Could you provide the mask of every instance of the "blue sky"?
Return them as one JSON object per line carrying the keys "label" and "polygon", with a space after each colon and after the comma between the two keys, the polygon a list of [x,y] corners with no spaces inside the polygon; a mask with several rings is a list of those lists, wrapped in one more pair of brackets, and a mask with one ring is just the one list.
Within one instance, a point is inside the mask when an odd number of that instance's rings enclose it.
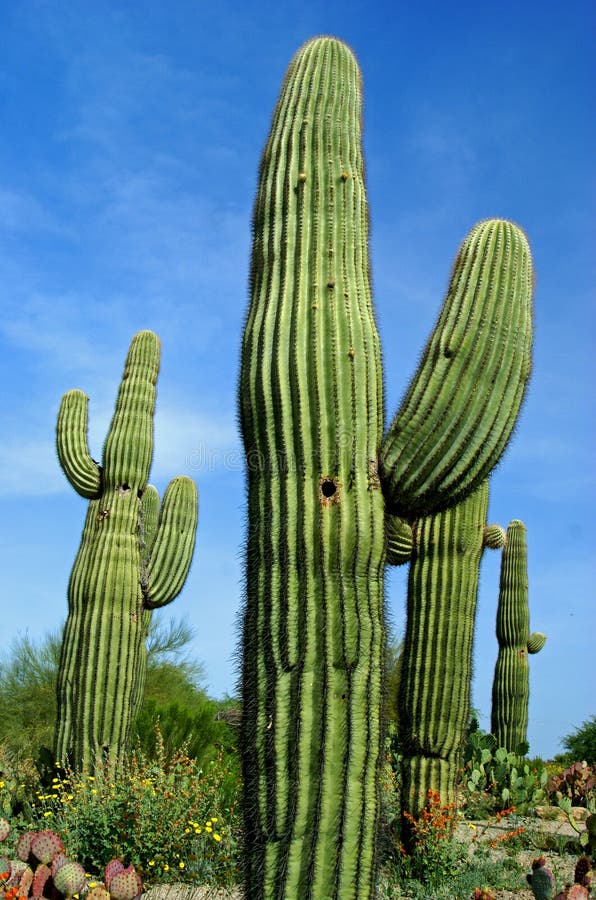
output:
{"label": "blue sky", "polygon": [[[131,336],[141,328],[153,328],[163,340],[152,480],[161,492],[174,474],[190,474],[200,486],[200,517],[196,555],[186,588],[162,616],[184,619],[197,630],[191,652],[204,663],[208,689],[215,697],[234,690],[238,614],[241,608],[245,478],[235,410],[240,341],[247,304],[251,214],[258,163],[285,69],[298,46],[315,34],[332,34],[352,45],[362,68],[365,100],[364,137],[372,227],[370,244],[376,314],[384,352],[387,418],[393,415],[439,311],[456,247],[479,219],[500,215],[520,223],[529,236],[536,267],[534,372],[516,434],[491,482],[490,520],[504,525],[519,517],[528,527],[531,626],[549,636],[544,651],[531,659],[530,751],[547,757],[560,750],[559,739],[596,712],[594,682],[595,596],[594,505],[594,302],[590,231],[594,226],[594,115],[594,10],[589,2],[412,3],[356,2],[216,2],[10,0],[0,5],[0,374],[4,388],[0,412],[0,545],[5,645],[19,633],[37,639],[60,626],[66,616],[66,588],[87,508],[59,469],[54,447],[55,418],[62,393],[76,386],[90,395],[90,447],[99,458]],[[483,561],[475,650],[474,702],[489,727],[491,680],[498,649],[494,633],[500,554],[491,553]],[[396,634],[404,631],[405,571],[392,571],[387,578],[388,605]]]}

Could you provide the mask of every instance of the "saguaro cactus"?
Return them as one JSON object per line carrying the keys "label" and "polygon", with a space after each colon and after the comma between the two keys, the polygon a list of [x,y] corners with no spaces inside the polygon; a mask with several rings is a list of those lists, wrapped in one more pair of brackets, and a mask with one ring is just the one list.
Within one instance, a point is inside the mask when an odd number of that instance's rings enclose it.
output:
{"label": "saguaro cactus", "polygon": [[243,731],[247,856],[246,889],[249,897],[368,897],[371,889],[378,803],[377,774],[381,743],[380,709],[383,647],[384,510],[376,459],[382,434],[382,385],[379,341],[372,313],[368,265],[367,213],[360,142],[360,80],[353,55],[339,42],[323,39],[306,46],[290,67],[263,159],[255,211],[251,283],[252,300],[243,341],[240,406],[249,477],[247,605],[244,624]]}
{"label": "saguaro cactus", "polygon": [[153,419],[160,352],[159,340],[153,332],[141,331],[131,341],[113,418],[104,448],[102,466],[90,457],[87,440],[87,398],[81,390],[72,390],[63,397],[57,423],[57,445],[59,460],[68,479],[77,492],[90,500],[81,542],[69,581],[67,621],[65,625],[58,677],[58,717],[55,746],[56,759],[65,762],[68,758],[76,768],[92,765],[98,756],[118,758],[127,744],[132,718],[142,697],[146,658],[145,641],[152,609],[171,603],[184,585],[193,554],[198,510],[196,485],[187,477],[174,478],[166,490],[160,511],[157,490],[147,485],[153,450]]}
{"label": "saguaro cactus", "polygon": [[499,651],[493,682],[491,722],[491,730],[499,745],[517,753],[521,745],[526,743],[527,734],[529,691],[529,675],[528,654],[539,653],[546,641],[546,636],[538,632],[530,634],[529,619],[526,527],[520,520],[513,520],[508,526],[505,545],[502,555],[496,629]]}
{"label": "saguaro cactus", "polygon": [[254,217],[250,304],[243,341],[239,401],[248,473],[248,538],[242,681],[243,702],[242,747],[245,794],[246,892],[253,898],[368,898],[372,894],[379,799],[377,774],[381,757],[381,689],[383,658],[383,574],[387,541],[393,563],[407,555],[413,518],[455,504],[482,483],[510,436],[529,372],[531,267],[526,239],[516,226],[498,220],[480,224],[464,242],[457,259],[444,311],[405,402],[382,445],[383,411],[379,342],[372,311],[368,255],[368,220],[361,147],[360,72],[350,49],[334,38],[316,38],[299,50],[288,70],[262,159]]}
{"label": "saguaro cactus", "polygon": [[402,808],[417,817],[426,804],[428,790],[438,791],[444,803],[455,801],[455,781],[469,713],[472,669],[472,650],[480,564],[483,548],[503,546],[505,536],[501,528],[486,525],[488,502],[488,479],[468,497],[448,510],[418,520],[414,526],[413,550],[408,583],[407,622],[402,663],[399,705],[403,761]]}

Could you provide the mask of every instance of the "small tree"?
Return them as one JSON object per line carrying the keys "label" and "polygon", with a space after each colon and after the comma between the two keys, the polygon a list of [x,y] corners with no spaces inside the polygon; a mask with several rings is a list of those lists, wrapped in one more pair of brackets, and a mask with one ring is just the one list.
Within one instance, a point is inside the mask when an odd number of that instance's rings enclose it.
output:
{"label": "small tree", "polygon": [[596,766],[596,715],[593,715],[573,732],[564,737],[561,742],[566,751],[565,756],[573,759],[569,761],[585,761],[592,766]]}

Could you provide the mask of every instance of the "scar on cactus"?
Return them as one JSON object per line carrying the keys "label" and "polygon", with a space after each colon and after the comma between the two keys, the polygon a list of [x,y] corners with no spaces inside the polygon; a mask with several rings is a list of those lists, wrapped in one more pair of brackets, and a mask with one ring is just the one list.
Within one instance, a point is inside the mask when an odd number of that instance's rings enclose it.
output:
{"label": "scar on cactus", "polygon": [[131,724],[143,697],[146,666],[146,639],[153,609],[169,604],[181,590],[192,560],[198,511],[198,498],[195,483],[187,477],[176,477],[167,488],[160,508],[157,490],[147,483],[153,454],[153,421],[160,356],[159,338],[152,331],[142,331],[132,337],[114,413],[104,447],[101,466],[92,459],[87,444],[87,397],[81,390],[72,390],[62,398],[56,430],[58,458],[67,478],[78,493],[90,501],[81,541],[68,586],[68,616],[64,630],[58,673],[58,711],[54,758],[70,761],[76,769],[93,765],[97,757],[119,758],[127,746]]}

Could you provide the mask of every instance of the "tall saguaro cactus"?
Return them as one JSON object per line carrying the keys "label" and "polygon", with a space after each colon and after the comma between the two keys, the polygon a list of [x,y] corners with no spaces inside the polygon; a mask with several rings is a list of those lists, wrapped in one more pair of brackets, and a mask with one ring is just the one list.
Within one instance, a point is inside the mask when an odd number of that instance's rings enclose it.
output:
{"label": "tall saguaro cactus", "polygon": [[252,297],[243,344],[239,402],[249,478],[249,521],[243,675],[244,711],[243,755],[246,798],[247,895],[253,897],[367,897],[371,891],[378,802],[377,776],[381,744],[381,722],[368,711],[380,709],[383,648],[384,509],[376,461],[382,433],[382,385],[379,341],[372,313],[368,265],[368,220],[360,142],[360,82],[357,64],[348,49],[333,40],[319,40],[305,47],[290,67],[263,158],[255,210],[251,281]]}
{"label": "tall saguaro cactus", "polygon": [[57,421],[57,448],[61,466],[75,490],[90,501],[80,546],[69,581],[67,621],[65,625],[58,676],[58,718],[55,743],[56,759],[70,759],[75,767],[91,766],[98,757],[118,758],[126,746],[132,718],[142,698],[146,660],[145,642],[152,610],[170,603],[182,589],[192,559],[198,512],[196,485],[187,477],[174,478],[166,490],[160,510],[157,490],[147,484],[153,451],[153,420],[160,353],[159,339],[153,332],[143,330],[132,339],[110,429],[104,447],[102,466],[91,459],[87,442],[87,398],[81,390],[72,390],[63,397]]}
{"label": "tall saguaro cactus", "polygon": [[372,311],[368,251],[368,217],[362,161],[360,72],[350,49],[334,38],[316,38],[302,47],[288,69],[262,159],[254,215],[250,305],[243,339],[239,402],[248,473],[248,536],[242,672],[246,890],[250,898],[369,898],[373,892],[378,804],[378,775],[381,756],[381,689],[383,661],[383,574],[387,546],[391,563],[408,555],[413,520],[460,502],[484,481],[510,436],[530,369],[531,262],[525,236],[511,223],[494,220],[476,226],[459,250],[444,310],[402,407],[383,442],[382,380],[379,341]]}
{"label": "tall saguaro cactus", "polygon": [[505,545],[502,556],[496,629],[499,646],[499,652],[494,675],[492,695],[491,730],[499,746],[515,752],[527,741],[529,690],[529,675],[528,654],[539,653],[546,641],[545,635],[538,632],[530,633],[529,618],[526,529],[524,523],[514,519],[508,526]]}

